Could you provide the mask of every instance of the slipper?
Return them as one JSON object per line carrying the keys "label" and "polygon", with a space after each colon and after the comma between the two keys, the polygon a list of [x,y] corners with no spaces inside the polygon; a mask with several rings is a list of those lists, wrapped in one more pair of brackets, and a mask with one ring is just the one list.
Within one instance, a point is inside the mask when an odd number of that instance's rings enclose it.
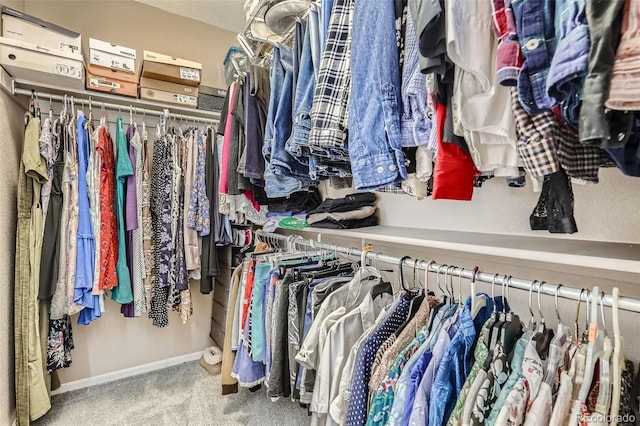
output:
{"label": "slipper", "polygon": [[206,348],[200,360],[200,365],[212,375],[217,375],[221,373],[222,359],[222,351],[216,346],[213,346]]}

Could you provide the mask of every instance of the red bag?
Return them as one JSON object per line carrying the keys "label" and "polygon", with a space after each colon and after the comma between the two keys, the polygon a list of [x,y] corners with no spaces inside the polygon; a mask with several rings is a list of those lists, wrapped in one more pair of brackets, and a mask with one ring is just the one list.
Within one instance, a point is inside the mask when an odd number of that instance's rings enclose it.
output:
{"label": "red bag", "polygon": [[436,135],[438,144],[438,148],[433,175],[434,176],[432,199],[439,199],[460,200],[469,201],[472,199],[474,184],[474,177],[480,174],[475,165],[470,155],[457,145],[443,141],[444,126],[447,112],[447,108],[445,104],[436,103]]}

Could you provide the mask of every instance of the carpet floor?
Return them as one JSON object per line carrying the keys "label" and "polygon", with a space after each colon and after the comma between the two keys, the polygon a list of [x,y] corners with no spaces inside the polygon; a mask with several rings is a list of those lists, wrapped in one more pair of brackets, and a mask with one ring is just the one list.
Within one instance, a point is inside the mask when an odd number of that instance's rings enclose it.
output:
{"label": "carpet floor", "polygon": [[163,425],[180,426],[227,426],[236,425],[285,426],[301,426],[310,424],[310,419],[304,409],[287,398],[272,403],[263,388],[254,393],[242,387],[237,394],[221,396],[220,375],[211,376],[195,361],[141,375],[58,395],[52,397],[52,410],[32,425],[37,426],[65,426],[106,425],[157,426]]}

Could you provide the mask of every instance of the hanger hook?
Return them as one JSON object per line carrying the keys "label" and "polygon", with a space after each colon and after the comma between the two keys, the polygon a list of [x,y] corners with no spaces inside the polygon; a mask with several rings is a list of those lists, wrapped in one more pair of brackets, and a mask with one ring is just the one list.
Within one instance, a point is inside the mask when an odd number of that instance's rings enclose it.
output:
{"label": "hanger hook", "polygon": [[606,333],[606,322],[604,306],[604,292],[600,292],[600,309],[602,318],[603,328],[605,331]]}
{"label": "hanger hook", "polygon": [[455,294],[453,284],[453,274],[456,268],[457,267],[452,265],[447,269],[449,270],[450,268],[451,272],[448,272],[449,279],[448,282],[448,289],[449,289],[452,300],[455,300]]}
{"label": "hanger hook", "polygon": [[404,260],[412,258],[409,256],[405,256],[400,259],[398,266],[399,266],[399,278],[400,284],[403,290],[408,291],[408,290],[405,285],[404,281],[403,270]]}
{"label": "hanger hook", "polygon": [[439,266],[436,272],[436,283],[441,292],[441,294],[445,295],[446,292],[443,290],[442,285],[440,279],[440,275],[442,268],[446,268],[448,266],[445,264],[443,264]]}
{"label": "hanger hook", "polygon": [[465,269],[463,268],[459,268],[458,273],[458,290],[459,304],[462,305],[463,303],[462,299],[461,286],[462,276],[464,272]]}
{"label": "hanger hook", "polygon": [[425,268],[425,278],[424,276],[425,282],[425,294],[428,294],[429,290],[429,274],[431,265],[435,263],[435,259],[431,259],[427,264]]}
{"label": "hanger hook", "polygon": [[586,290],[585,288],[582,288],[579,295],[577,307],[575,320],[574,327],[574,337],[577,342],[579,338],[579,321],[580,311],[582,300],[583,295]]}
{"label": "hanger hook", "polygon": [[528,306],[531,317],[529,323],[531,324],[535,324],[535,319],[533,310],[532,305],[532,294],[534,287],[538,282],[539,281],[535,280],[531,283],[529,290],[528,301]]}
{"label": "hanger hook", "polygon": [[[499,274],[496,273],[493,278],[492,280],[491,287],[491,295],[492,299],[495,302],[495,285]],[[497,312],[497,303],[493,303],[493,311],[494,313]]]}
{"label": "hanger hook", "polygon": [[558,284],[555,289],[554,302],[556,315],[558,322],[558,324],[562,324],[561,315],[560,317],[558,300],[560,288],[564,285]]}
{"label": "hanger hook", "polygon": [[416,282],[417,284],[417,265],[419,264],[420,260],[416,258],[415,260],[414,258],[413,271],[413,289],[416,289],[417,287]]}
{"label": "hanger hook", "polygon": [[547,283],[545,281],[541,281],[538,286],[537,291],[538,315],[539,313],[541,324],[545,324],[545,320],[542,313],[541,308],[541,291],[542,287]]}
{"label": "hanger hook", "polygon": [[[506,314],[506,305],[509,298],[509,293],[510,285],[512,277],[511,275],[507,276],[505,275],[503,279],[503,285],[502,289],[503,307],[502,312]],[[505,296],[505,287],[506,289],[506,299]]]}

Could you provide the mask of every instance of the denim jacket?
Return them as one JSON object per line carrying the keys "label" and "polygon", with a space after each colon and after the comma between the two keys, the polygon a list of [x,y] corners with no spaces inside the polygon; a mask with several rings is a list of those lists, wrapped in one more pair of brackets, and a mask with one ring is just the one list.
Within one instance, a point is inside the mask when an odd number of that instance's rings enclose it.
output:
{"label": "denim jacket", "polygon": [[[312,181],[307,177],[300,176],[294,177],[286,172],[286,167],[290,166],[303,168],[303,165],[299,163],[285,151],[284,146],[286,139],[291,133],[291,84],[287,85],[287,77],[292,80],[292,75],[286,76],[292,72],[292,57],[291,48],[281,46],[273,49],[273,60],[270,75],[271,94],[266,124],[263,148],[263,154],[266,161],[265,177],[265,191],[269,198],[287,197],[294,192],[306,190],[312,185]],[[287,125],[287,115],[289,119]]]}
{"label": "denim jacket", "polygon": [[555,0],[555,36],[558,43],[551,62],[549,75],[547,79],[547,90],[550,95],[555,97],[561,104],[561,113],[566,122],[574,129],[578,129],[579,113],[581,102],[582,88],[588,65],[589,49],[590,45],[589,32],[586,19],[586,0]]}
{"label": "denim jacket", "polygon": [[547,93],[547,78],[549,74],[551,59],[555,51],[556,43],[554,27],[554,13],[551,2],[536,0],[513,0],[511,4],[515,18],[517,34],[524,58],[524,62],[518,77],[518,86],[519,98],[523,107],[528,114],[535,114],[549,110],[557,104],[556,99]]}
{"label": "denim jacket", "polygon": [[357,190],[375,189],[404,180],[407,176],[402,149],[402,140],[400,130],[400,116],[401,88],[395,30],[395,12],[393,2],[372,2],[363,1],[355,3],[352,28],[351,91],[361,95],[349,97],[349,149],[354,183]]}

